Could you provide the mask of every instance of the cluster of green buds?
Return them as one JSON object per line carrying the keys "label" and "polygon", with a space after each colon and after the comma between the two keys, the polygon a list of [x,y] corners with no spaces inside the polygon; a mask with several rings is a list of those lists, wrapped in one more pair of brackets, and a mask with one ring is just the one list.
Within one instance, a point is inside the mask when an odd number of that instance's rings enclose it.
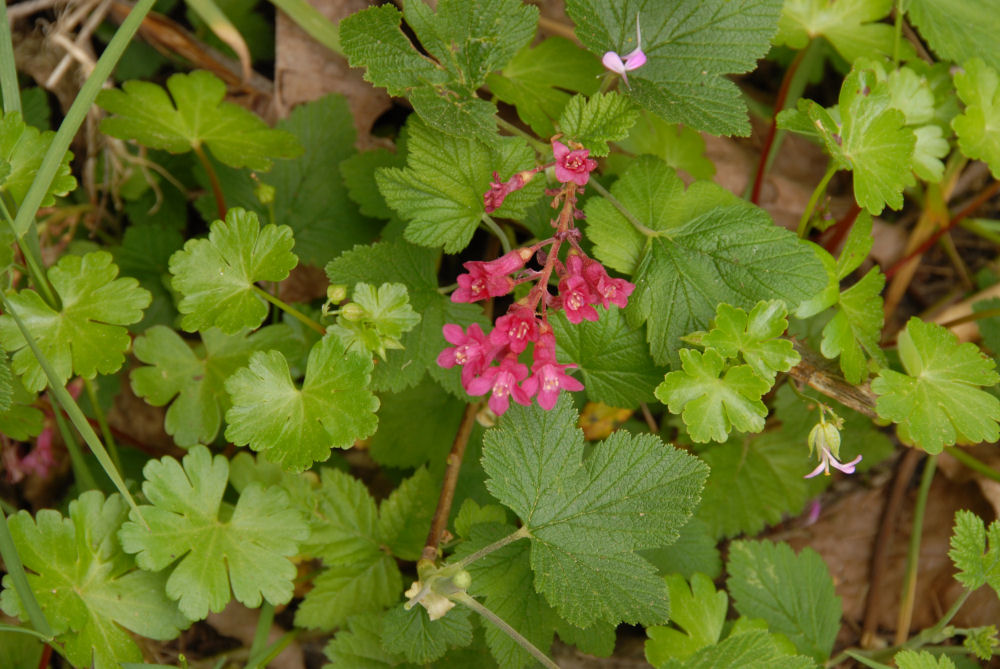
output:
{"label": "cluster of green buds", "polygon": [[387,350],[404,348],[401,342],[402,335],[413,328],[420,320],[420,315],[411,308],[406,287],[402,284],[386,283],[376,288],[366,283],[357,283],[354,288],[351,300],[347,301],[348,286],[342,285],[330,285],[327,290],[327,299],[322,308],[322,316],[327,317],[336,317],[336,322],[326,330],[339,336],[348,350],[373,353],[385,360]]}

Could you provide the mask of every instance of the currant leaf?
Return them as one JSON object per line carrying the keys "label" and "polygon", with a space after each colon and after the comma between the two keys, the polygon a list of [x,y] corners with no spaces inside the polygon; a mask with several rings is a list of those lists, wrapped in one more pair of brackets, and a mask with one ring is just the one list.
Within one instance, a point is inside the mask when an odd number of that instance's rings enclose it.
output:
{"label": "currant leaf", "polygon": [[969,590],[975,590],[987,584],[1000,595],[1000,521],[994,521],[987,527],[982,519],[970,511],[960,510],[955,514],[955,523],[949,555],[958,571],[954,577]]}
{"label": "currant leaf", "polygon": [[269,224],[261,228],[257,214],[237,208],[228,210],[225,221],[212,222],[208,239],[191,239],[169,260],[173,288],[182,295],[177,307],[183,316],[181,325],[188,332],[216,327],[228,334],[259,327],[268,313],[268,303],[253,291],[257,281],[280,281],[286,278],[297,263],[297,257],[291,252],[294,242],[290,227]]}
{"label": "currant leaf", "polygon": [[250,357],[248,366],[238,370],[226,380],[225,386],[232,399],[232,406],[226,413],[226,438],[240,446],[248,445],[255,451],[262,451],[268,459],[292,471],[300,471],[329,457],[332,448],[347,448],[373,433],[377,426],[378,399],[368,389],[373,364],[370,356],[348,351],[336,336],[328,335],[310,351],[302,389],[293,384],[286,358],[279,351],[257,352]]}
{"label": "currant leaf", "polygon": [[955,669],[955,665],[951,659],[946,655],[936,656],[927,651],[922,651],[918,652],[910,650],[903,650],[894,655],[893,660],[900,669]]}
{"label": "currant leaf", "polygon": [[[851,64],[860,56],[878,55],[891,57],[894,43],[894,34],[892,26],[881,22],[892,9],[892,0],[841,0],[831,4],[823,0],[792,0],[784,4],[777,35],[774,39],[775,45],[787,45],[795,49],[805,48],[812,39],[821,36],[828,40],[842,57]],[[900,60],[907,60],[913,56],[912,46],[903,41]]]}
{"label": "currant leaf", "polygon": [[463,647],[472,643],[473,633],[469,610],[463,607],[455,607],[439,620],[430,620],[424,607],[416,606],[407,612],[401,605],[392,609],[382,619],[382,642],[385,649],[393,653],[399,653],[406,657],[409,661],[425,665],[441,658],[450,648]]}
{"label": "currant leaf", "polygon": [[785,669],[810,669],[815,666],[815,661],[808,657],[797,655],[787,651],[776,636],[762,629],[745,629],[737,633],[734,627],[734,632],[720,643],[701,649],[682,663],[672,659],[658,666],[657,669],[713,669],[717,667],[740,667],[744,669],[768,669],[779,666]]}
{"label": "currant leaf", "polygon": [[260,606],[263,599],[275,605],[287,603],[291,598],[295,567],[287,558],[296,553],[300,542],[308,536],[308,528],[281,488],[265,489],[258,484],[252,484],[243,490],[234,506],[224,505],[222,499],[228,481],[229,463],[221,454],[213,457],[205,446],[194,446],[180,463],[171,456],[149,461],[144,468],[143,492],[152,503],[133,510],[118,535],[125,552],[135,554],[137,564],[144,570],[158,572],[177,562],[169,572],[165,590],[168,597],[177,601],[181,612],[193,620],[204,619],[208,613],[221,611],[231,599],[230,588],[236,600],[251,608]]}
{"label": "currant leaf", "polygon": [[589,150],[592,156],[605,156],[611,151],[608,142],[623,139],[638,119],[638,111],[628,98],[613,92],[595,94],[589,98],[579,95],[572,97],[560,116],[558,123],[561,132],[569,139],[579,143]]}
{"label": "currant leaf", "polygon": [[998,26],[995,19],[1000,13],[1000,2],[996,0],[910,0],[906,7],[907,18],[916,26],[931,48],[939,57],[957,62],[962,62],[975,57],[983,58],[992,68],[1000,68],[1000,53],[997,49],[995,37]]}
{"label": "currant leaf", "polygon": [[[90,379],[98,375],[115,373],[122,365],[131,340],[125,326],[141,320],[144,309],[150,304],[151,295],[131,277],[117,278],[118,270],[108,252],[98,251],[81,256],[65,255],[48,272],[48,277],[62,303],[61,311],[54,311],[34,290],[25,289],[7,298],[24,323],[63,384],[74,374]],[[0,317],[0,346],[13,353],[12,363],[14,372],[22,377],[25,388],[31,391],[40,391],[49,384],[46,376],[12,318],[6,314]]]}
{"label": "currant leaf", "polygon": [[531,538],[531,562],[536,590],[571,624],[585,628],[598,621],[615,623],[623,620],[651,624],[663,622],[669,613],[666,587],[651,565],[634,552],[673,542],[696,504],[707,469],[701,462],[649,435],[630,435],[620,431],[595,446],[587,460],[582,460],[584,440],[569,400],[563,397],[552,411],[514,406],[503,418],[498,428],[484,436],[483,463],[489,491],[518,515]]}
{"label": "currant leaf", "polygon": [[933,454],[960,440],[967,443],[992,442],[1000,438],[1000,400],[979,387],[996,385],[1000,377],[994,370],[994,362],[983,355],[974,343],[959,343],[955,335],[939,325],[924,322],[914,316],[898,337],[898,347],[905,374],[884,368],[870,386],[879,397],[876,404],[877,415],[897,423],[899,436]]}
{"label": "currant leaf", "polygon": [[167,90],[153,83],[132,80],[125,82],[120,89],[104,90],[97,96],[97,104],[113,116],[104,119],[100,126],[102,132],[119,139],[134,140],[147,147],[165,150],[174,154],[196,150],[205,145],[219,161],[231,167],[267,171],[272,167],[274,158],[294,158],[304,151],[296,137],[285,131],[271,129],[255,114],[235,104],[223,101],[227,89],[223,81],[208,71],[196,71],[189,74],[176,73],[167,80]]}

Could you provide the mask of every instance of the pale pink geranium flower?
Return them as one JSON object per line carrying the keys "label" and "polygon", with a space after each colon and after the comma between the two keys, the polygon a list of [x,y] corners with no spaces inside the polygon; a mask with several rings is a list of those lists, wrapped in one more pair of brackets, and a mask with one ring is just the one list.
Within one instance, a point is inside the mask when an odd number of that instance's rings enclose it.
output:
{"label": "pale pink geranium flower", "polygon": [[623,58],[617,53],[613,51],[606,52],[602,58],[602,62],[607,69],[622,76],[626,86],[629,86],[627,76],[627,72],[638,68],[645,64],[647,59],[641,47],[641,33],[638,13],[636,19],[637,43],[637,48],[628,54]]}

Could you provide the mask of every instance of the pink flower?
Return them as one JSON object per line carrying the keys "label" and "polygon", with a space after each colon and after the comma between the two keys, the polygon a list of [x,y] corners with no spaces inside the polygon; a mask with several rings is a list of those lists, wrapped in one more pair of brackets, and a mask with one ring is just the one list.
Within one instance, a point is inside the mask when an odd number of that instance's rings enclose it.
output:
{"label": "pink flower", "polygon": [[529,397],[537,394],[537,399],[539,406],[546,410],[551,410],[556,404],[560,390],[577,391],[583,390],[584,386],[580,381],[566,374],[564,370],[576,366],[557,363],[555,356],[555,337],[551,334],[544,334],[540,339],[534,350],[535,359],[532,367],[533,375],[523,382],[523,388]]}
{"label": "pink flower", "polygon": [[623,59],[618,53],[611,51],[606,52],[602,58],[602,62],[606,68],[622,76],[626,86],[629,86],[627,76],[627,71],[635,70],[645,64],[647,59],[641,47],[641,33],[638,13],[636,17],[637,41],[637,48],[628,54]]}
{"label": "pink flower", "polygon": [[491,366],[481,375],[464,384],[467,392],[471,395],[482,395],[487,392],[492,391],[488,404],[491,410],[498,415],[503,414],[509,407],[509,402],[512,397],[518,404],[527,405],[531,403],[531,396],[517,384],[528,376],[528,369],[525,365],[518,362],[516,356],[512,354],[505,357],[498,366]]}
{"label": "pink flower", "polygon": [[484,194],[484,204],[486,213],[491,213],[501,207],[506,196],[522,188],[533,177],[536,170],[526,170],[515,174],[507,182],[500,182],[498,172],[493,172],[493,180],[490,185],[490,190]]}
{"label": "pink flower", "polygon": [[442,350],[437,359],[438,365],[444,368],[451,368],[458,364],[462,366],[462,378],[463,384],[485,371],[493,358],[494,350],[489,341],[478,324],[469,325],[467,334],[460,326],[453,324],[447,324],[442,328],[445,339],[456,347]]}
{"label": "pink flower", "polygon": [[605,269],[601,263],[592,259],[587,259],[583,269],[583,275],[588,285],[600,301],[605,309],[609,308],[611,303],[621,308],[627,307],[628,298],[635,289],[635,285],[625,280],[609,277]]}
{"label": "pink flower", "polygon": [[583,149],[571,150],[565,145],[557,141],[553,141],[552,146],[555,159],[555,172],[557,180],[563,183],[573,182],[579,186],[585,186],[589,180],[590,172],[597,168],[597,162],[589,157],[589,150]]}
{"label": "pink flower", "polygon": [[495,260],[487,262],[479,261],[466,262],[463,266],[469,271],[456,277],[459,286],[451,295],[451,302],[473,302],[483,299],[505,295],[514,287],[514,280],[508,275],[522,268],[527,260],[532,254],[529,249],[516,249]]}
{"label": "pink flower", "polygon": [[846,463],[842,463],[833,455],[829,449],[824,446],[818,446],[820,463],[811,473],[804,476],[804,478],[811,478],[823,473],[828,476],[830,475],[830,468],[831,466],[846,474],[853,474],[855,470],[855,466],[862,460],[861,454],[851,461]]}
{"label": "pink flower", "polygon": [[579,275],[571,275],[560,281],[558,288],[560,297],[559,301],[569,321],[574,324],[579,324],[582,320],[595,321],[600,317],[592,305],[594,300],[584,278]]}
{"label": "pink flower", "polygon": [[525,350],[527,343],[536,339],[539,331],[535,311],[523,305],[515,304],[509,308],[507,314],[497,319],[495,327],[489,336],[490,342],[497,347],[508,346],[513,353],[519,354]]}

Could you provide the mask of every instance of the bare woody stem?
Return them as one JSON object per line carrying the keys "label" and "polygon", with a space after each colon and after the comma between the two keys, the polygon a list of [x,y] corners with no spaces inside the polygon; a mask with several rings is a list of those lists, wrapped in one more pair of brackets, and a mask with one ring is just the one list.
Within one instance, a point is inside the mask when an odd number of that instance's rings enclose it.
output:
{"label": "bare woody stem", "polygon": [[876,396],[867,385],[857,386],[850,383],[841,377],[823,369],[823,361],[814,353],[797,342],[792,341],[803,360],[788,372],[791,377],[809,386],[815,390],[868,417],[874,419],[878,417],[875,410]]}
{"label": "bare woody stem", "polygon": [[438,502],[421,556],[422,560],[436,561],[438,548],[449,518],[459,474],[466,447],[474,425],[476,416],[482,405],[482,401],[467,405],[447,459],[447,463],[441,490]]}

